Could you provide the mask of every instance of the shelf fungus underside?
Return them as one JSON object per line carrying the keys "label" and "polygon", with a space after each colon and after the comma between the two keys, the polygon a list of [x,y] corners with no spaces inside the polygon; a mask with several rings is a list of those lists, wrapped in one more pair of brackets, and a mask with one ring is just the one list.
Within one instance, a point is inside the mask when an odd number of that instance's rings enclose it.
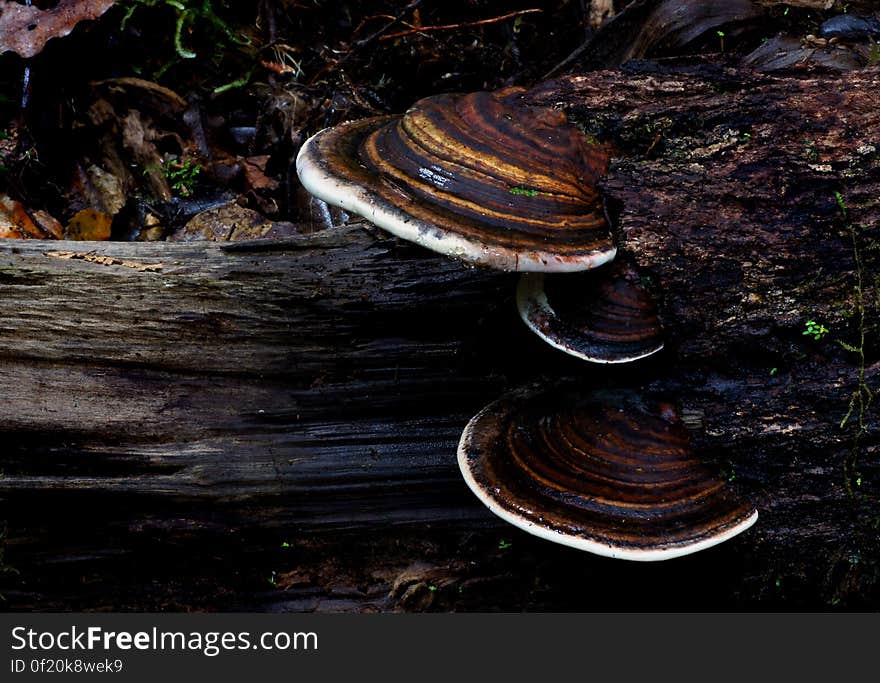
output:
{"label": "shelf fungus underside", "polygon": [[618,363],[631,362],[655,354],[663,348],[662,328],[655,303],[649,292],[641,284],[639,274],[634,264],[619,256],[612,262],[596,270],[566,275],[522,274],[517,291],[517,304],[521,318],[530,329],[552,346],[578,358],[597,363]]}
{"label": "shelf fungus underside", "polygon": [[699,551],[727,540],[754,524],[758,511],[735,496],[730,486],[692,452],[688,435],[670,405],[648,402],[631,392],[588,393],[546,391],[539,393],[516,392],[491,404],[469,422],[460,441],[458,459],[464,478],[477,497],[498,516],[536,536],[604,556],[633,560],[663,560]]}
{"label": "shelf fungus underside", "polygon": [[600,146],[590,144],[560,111],[521,103],[522,89],[512,88],[501,91],[428,97],[415,103],[403,116],[365,119],[322,130],[305,143],[297,158],[297,172],[305,188],[320,199],[360,215],[397,236],[466,261],[508,271],[569,272],[593,268],[614,258],[616,252],[596,184],[607,168],[608,156]]}

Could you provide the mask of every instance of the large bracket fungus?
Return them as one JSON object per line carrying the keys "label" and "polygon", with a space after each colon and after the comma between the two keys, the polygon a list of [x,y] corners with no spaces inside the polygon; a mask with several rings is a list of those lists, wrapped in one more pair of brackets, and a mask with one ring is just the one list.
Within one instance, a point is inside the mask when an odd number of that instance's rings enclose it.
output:
{"label": "large bracket fungus", "polygon": [[320,199],[360,215],[397,236],[466,261],[506,271],[570,272],[594,268],[614,258],[616,252],[596,183],[606,170],[608,159],[601,147],[590,144],[559,110],[524,105],[521,87],[498,91],[428,97],[415,103],[403,116],[370,118],[325,129],[308,139],[297,156],[297,172],[305,188]]}
{"label": "large bracket fungus", "polygon": [[498,516],[536,536],[604,556],[633,560],[662,560],[689,554],[718,544],[749,528],[757,519],[757,511],[734,496],[728,485],[692,452],[687,434],[671,405],[646,401],[632,392],[592,393],[557,391],[530,392],[524,389],[490,404],[470,421],[463,433],[458,450],[459,466],[468,485],[479,499]]}
{"label": "large bracket fungus", "polygon": [[[326,129],[308,139],[297,156],[297,171],[304,188],[320,199],[360,215],[397,236],[465,261],[506,271],[557,274],[594,269],[614,259],[617,252],[597,185],[607,168],[608,157],[603,147],[590,142],[559,110],[523,104],[523,88],[510,88],[498,91],[428,97],[415,103],[404,115],[363,119]],[[548,303],[543,277],[523,278],[518,299],[523,321],[549,344],[586,360],[603,363],[632,361],[662,349],[658,319],[649,296],[635,284],[631,265],[626,272],[606,267],[595,279],[566,281],[562,287],[572,293],[564,312]]]}
{"label": "large bracket fungus", "polygon": [[[658,312],[633,263],[614,261],[617,251],[597,185],[609,162],[603,147],[589,142],[561,111],[524,104],[521,87],[496,92],[433,96],[416,102],[403,116],[369,118],[326,129],[308,139],[297,156],[297,172],[304,187],[319,199],[360,215],[397,236],[473,264],[522,273],[517,298],[521,315],[529,328],[553,346],[590,362],[615,363],[638,360],[663,348]],[[552,394],[536,396],[518,394],[494,403],[471,420],[462,435],[458,453],[460,468],[469,486],[485,505],[509,522],[543,538],[602,555],[637,560],[667,559],[709,547],[745,530],[758,514],[739,500],[689,450],[683,428],[666,413],[631,397],[599,398]]]}

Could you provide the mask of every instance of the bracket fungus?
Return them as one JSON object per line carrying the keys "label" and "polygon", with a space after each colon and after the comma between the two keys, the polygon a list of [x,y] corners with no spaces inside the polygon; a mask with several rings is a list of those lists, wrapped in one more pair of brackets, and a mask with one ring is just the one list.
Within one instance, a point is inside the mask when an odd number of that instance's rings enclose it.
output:
{"label": "bracket fungus", "polygon": [[[603,363],[633,361],[663,348],[658,313],[633,264],[624,261],[603,267],[594,275],[580,273],[613,261],[617,252],[597,184],[609,165],[605,148],[589,142],[561,111],[526,104],[521,87],[497,91],[441,95],[421,99],[402,115],[367,118],[322,130],[305,141],[295,161],[302,187],[322,201],[360,215],[396,236],[472,264],[522,273],[517,298],[521,315],[528,326],[548,343],[583,359]],[[614,397],[551,393],[541,395],[515,394],[491,404],[468,423],[458,448],[459,465],[469,487],[496,515],[538,536],[601,555],[638,560],[666,559],[712,546],[746,529],[757,519],[755,510],[739,500],[689,449],[684,428],[667,413],[630,395]]]}
{"label": "bracket fungus", "polygon": [[584,393],[573,391],[519,392],[495,401],[475,416],[464,430],[458,449],[459,466],[469,487],[490,510],[508,522],[542,538],[603,556],[633,560],[663,560],[692,553],[716,545],[747,529],[756,521],[757,511],[734,494],[691,449],[688,434],[670,405],[647,401],[630,391]]}
{"label": "bracket fungus", "polygon": [[521,276],[517,292],[517,305],[522,319],[530,329],[552,346],[584,360],[600,363],[620,363],[634,361],[656,353],[663,348],[662,330],[654,300],[642,284],[638,270],[627,258],[619,258],[597,270],[562,276],[526,273]]}
{"label": "bracket fungus", "polygon": [[304,188],[326,202],[358,214],[391,233],[438,252],[476,264],[507,271],[569,272],[594,268],[614,258],[616,251],[596,184],[608,165],[607,155],[600,146],[590,144],[562,112],[550,108],[525,105],[522,99],[523,88],[508,88],[500,91],[431,96],[415,103],[404,115],[363,119],[322,130],[307,140],[297,156],[297,171]]}

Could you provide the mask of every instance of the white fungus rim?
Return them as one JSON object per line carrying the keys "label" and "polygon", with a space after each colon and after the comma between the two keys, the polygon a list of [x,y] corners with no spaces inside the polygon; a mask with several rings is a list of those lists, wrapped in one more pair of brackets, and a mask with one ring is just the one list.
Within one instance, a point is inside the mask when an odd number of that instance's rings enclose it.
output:
{"label": "white fungus rim", "polygon": [[470,455],[474,427],[484,414],[495,409],[499,401],[495,401],[482,410],[469,421],[462,434],[457,451],[458,464],[464,480],[475,496],[493,513],[508,523],[542,539],[608,558],[635,561],[662,561],[692,554],[719,544],[745,531],[757,521],[758,511],[754,510],[747,518],[715,535],[692,542],[677,543],[655,548],[631,548],[603,543],[587,537],[567,534],[542,525],[533,520],[514,513],[502,505],[482,486],[478,483],[470,467]]}
{"label": "white fungus rim", "polygon": [[[310,137],[302,146],[296,158],[297,173],[303,186],[309,193],[330,204],[360,215],[381,228],[399,237],[439,253],[500,270],[518,272],[576,272],[595,268],[614,259],[617,249],[613,246],[606,250],[575,258],[562,257],[551,251],[536,250],[520,251],[500,246],[490,246],[471,240],[433,224],[422,222],[406,215],[404,211],[384,201],[359,184],[327,173],[322,166],[317,146],[320,138],[333,129],[327,128]],[[351,122],[342,126],[358,125],[359,122]]]}
{"label": "white fungus rim", "polygon": [[660,341],[658,346],[642,353],[616,358],[605,358],[597,357],[584,353],[561,341],[556,337],[547,335],[534,321],[531,314],[536,309],[549,318],[556,319],[560,318],[547,299],[544,283],[544,273],[525,273],[521,276],[517,286],[516,297],[517,306],[520,317],[530,330],[551,346],[568,354],[590,362],[602,364],[616,364],[633,362],[657,353],[664,348],[664,342]]}

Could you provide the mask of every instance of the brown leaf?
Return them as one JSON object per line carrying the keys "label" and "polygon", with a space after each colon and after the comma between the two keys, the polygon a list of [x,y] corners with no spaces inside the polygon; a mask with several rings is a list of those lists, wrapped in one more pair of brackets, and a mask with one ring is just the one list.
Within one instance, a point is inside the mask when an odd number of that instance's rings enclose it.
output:
{"label": "brown leaf", "polygon": [[25,239],[25,238],[42,239],[60,238],[62,232],[60,223],[44,211],[28,211],[20,202],[16,201],[5,195],[0,195],[0,238]]}
{"label": "brown leaf", "polygon": [[186,100],[172,90],[157,83],[136,77],[119,77],[91,83],[92,87],[105,98],[116,104],[130,109],[135,101],[138,109],[152,111],[167,116],[173,116],[185,110],[187,106]]}
{"label": "brown leaf", "polygon": [[270,192],[277,190],[279,185],[279,181],[266,175],[265,168],[269,159],[269,155],[261,155],[249,157],[242,159],[242,169],[245,177],[247,189],[258,190],[266,190]]}
{"label": "brown leaf", "polygon": [[117,214],[126,203],[127,197],[123,183],[123,180],[95,165],[91,165],[86,170],[89,182],[89,187],[91,191],[92,207],[111,215]]}
{"label": "brown leaf", "polygon": [[0,0],[0,52],[13,51],[25,58],[30,58],[41,52],[49,39],[68,35],[80,21],[97,19],[115,4],[116,0],[61,0],[54,8],[46,10],[6,0]]}
{"label": "brown leaf", "polygon": [[63,227],[61,223],[47,212],[43,210],[37,210],[32,212],[33,219],[44,233],[44,238],[63,239]]}
{"label": "brown leaf", "polygon": [[86,208],[76,213],[64,230],[65,239],[84,241],[102,241],[110,239],[112,217],[106,214],[90,208]]}
{"label": "brown leaf", "polygon": [[123,117],[121,130],[123,147],[131,154],[138,167],[142,169],[144,179],[149,187],[151,196],[163,201],[171,200],[172,194],[168,181],[163,171],[163,159],[156,147],[155,141],[162,136],[152,124],[151,120],[139,111],[131,110]]}
{"label": "brown leaf", "polygon": [[168,241],[186,242],[195,241],[240,241],[256,239],[268,239],[289,236],[296,233],[296,226],[286,222],[274,222],[257,212],[232,202],[224,205],[203,211],[195,216],[183,227],[168,237]]}

